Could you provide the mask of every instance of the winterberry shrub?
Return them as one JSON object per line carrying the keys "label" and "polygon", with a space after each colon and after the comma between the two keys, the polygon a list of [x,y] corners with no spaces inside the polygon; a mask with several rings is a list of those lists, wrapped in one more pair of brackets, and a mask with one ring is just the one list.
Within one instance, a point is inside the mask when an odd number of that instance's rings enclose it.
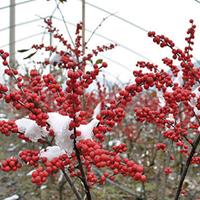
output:
{"label": "winterberry shrub", "polygon": [[[0,56],[2,60],[2,65],[6,66],[5,74],[14,80],[14,87],[10,88],[0,84],[0,98],[19,111],[23,110],[26,114],[25,118],[1,121],[0,132],[6,136],[14,134],[28,143],[38,143],[38,148],[33,150],[29,149],[23,149],[14,157],[1,161],[1,171],[14,171],[28,164],[32,169],[32,183],[40,185],[46,181],[49,176],[53,176],[60,170],[75,194],[77,199],[81,199],[78,189],[74,185],[71,178],[78,177],[83,185],[86,199],[92,199],[90,191],[91,187],[96,184],[105,184],[106,180],[114,180],[117,175],[125,176],[144,183],[147,179],[144,173],[144,167],[139,163],[124,156],[127,151],[127,145],[123,143],[111,145],[111,148],[106,148],[107,136],[110,132],[115,131],[117,126],[121,126],[126,115],[128,106],[132,105],[133,100],[146,90],[153,90],[155,94],[154,103],[146,97],[138,105],[134,104],[134,114],[137,122],[155,125],[162,134],[163,140],[154,145],[156,150],[162,153],[168,153],[168,140],[177,147],[178,151],[186,160],[175,198],[178,199],[181,192],[182,185],[190,164],[199,164],[199,156],[197,150],[200,140],[199,129],[200,125],[199,116],[199,87],[200,69],[193,64],[192,47],[196,27],[190,19],[191,27],[187,30],[186,47],[182,50],[176,47],[173,41],[163,35],[158,35],[154,32],[149,32],[148,36],[162,48],[171,48],[172,57],[163,58],[163,64],[167,67],[167,71],[152,63],[141,61],[135,65],[141,69],[133,71],[133,83],[119,89],[117,95],[111,94],[109,98],[105,97],[106,92],[98,87],[98,98],[92,93],[87,92],[97,78],[102,68],[108,67],[107,63],[97,57],[99,53],[115,48],[114,44],[98,46],[89,53],[82,53],[81,37],[82,23],[77,25],[75,40],[70,44],[52,24],[51,19],[45,19],[47,29],[63,46],[65,51],[43,44],[33,45],[31,49],[36,50],[28,58],[42,50],[56,54],[57,59],[53,60],[46,60],[40,64],[46,67],[51,65],[63,72],[64,87],[53,73],[41,74],[37,68],[31,70],[26,78],[20,74],[17,70],[10,67],[7,61],[9,54],[0,49]],[[136,125],[130,123],[123,130],[129,139],[134,136],[129,131],[135,129],[135,139],[138,139]],[[167,176],[174,172],[170,166],[166,166],[163,171]],[[104,172],[100,176],[95,169],[100,169]],[[170,155],[170,161],[174,161],[174,155]]]}
{"label": "winterberry shrub", "polygon": [[[0,55],[2,59],[2,64],[7,67],[4,73],[14,80],[14,87],[0,86],[0,96],[6,103],[11,104],[18,111],[24,111],[25,117],[17,119],[1,121],[1,133],[7,136],[13,134],[17,135],[19,139],[24,140],[28,143],[39,143],[38,148],[34,149],[23,149],[14,157],[1,161],[1,170],[6,172],[11,171],[15,171],[25,165],[30,166],[32,170],[32,182],[39,186],[46,181],[49,176],[53,176],[61,170],[78,199],[82,199],[76,187],[73,185],[70,177],[79,177],[84,186],[84,189],[87,199],[91,199],[90,188],[95,184],[104,184],[108,178],[113,181],[117,175],[129,176],[135,181],[145,182],[146,178],[143,167],[134,160],[133,161],[120,155],[127,150],[125,143],[117,146],[113,146],[111,150],[105,149],[104,142],[107,132],[112,130],[115,125],[121,122],[125,115],[125,108],[127,103],[131,101],[132,96],[127,90],[122,90],[118,98],[109,100],[110,106],[105,107],[103,92],[98,84],[99,96],[99,100],[95,95],[86,91],[96,79],[102,68],[106,68],[109,65],[101,59],[96,59],[99,52],[103,52],[114,48],[114,44],[99,46],[90,53],[86,54],[82,54],[81,37],[82,23],[77,25],[75,41],[71,44],[66,40],[52,24],[51,19],[44,19],[47,26],[47,30],[62,44],[66,51],[60,51],[55,47],[42,44],[37,45],[33,45],[31,49],[36,50],[28,58],[42,50],[57,55],[57,60],[46,60],[42,63],[36,64],[46,66],[52,65],[60,70],[65,71],[67,75],[64,78],[64,88],[57,80],[53,73],[42,74],[37,70],[37,66],[29,72],[28,76],[23,76],[15,69],[10,67],[7,61],[9,54],[1,50]],[[95,169],[103,169],[103,174],[99,175],[95,173]],[[20,50],[23,52],[30,50]]]}

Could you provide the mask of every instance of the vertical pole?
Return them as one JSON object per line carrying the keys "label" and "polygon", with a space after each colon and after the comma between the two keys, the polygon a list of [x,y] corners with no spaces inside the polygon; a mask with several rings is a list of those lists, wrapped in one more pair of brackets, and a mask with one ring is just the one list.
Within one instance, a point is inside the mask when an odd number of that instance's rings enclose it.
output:
{"label": "vertical pole", "polygon": [[10,0],[10,25],[9,40],[9,54],[10,52],[9,62],[10,66],[14,66],[15,64],[15,0]]}
{"label": "vertical pole", "polygon": [[[49,46],[52,46],[52,32],[49,32]],[[53,70],[53,66],[51,63],[50,68],[50,72],[51,74]],[[49,54],[49,60],[51,58],[52,54],[51,50]],[[50,20],[52,20],[52,14],[50,17]]]}
{"label": "vertical pole", "polygon": [[82,34],[82,53],[85,54],[85,0],[82,0],[82,21],[83,25]]}
{"label": "vertical pole", "polygon": [[[52,46],[52,32],[50,32],[49,37],[49,45]],[[51,14],[50,19],[52,22],[52,16]],[[52,53],[50,50],[50,57]]]}

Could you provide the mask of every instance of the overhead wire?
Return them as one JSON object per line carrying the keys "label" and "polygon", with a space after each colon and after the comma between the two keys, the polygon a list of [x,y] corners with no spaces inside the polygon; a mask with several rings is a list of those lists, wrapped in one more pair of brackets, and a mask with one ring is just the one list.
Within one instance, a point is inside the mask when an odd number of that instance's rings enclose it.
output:
{"label": "overhead wire", "polygon": [[125,65],[115,60],[101,54],[102,57],[106,59],[119,66],[125,69],[130,72],[132,72],[131,69],[130,69]]}
{"label": "overhead wire", "polygon": [[5,28],[0,29],[0,32],[4,31],[11,28],[20,26],[28,24],[42,20],[40,18],[38,19],[39,18],[35,19],[23,22],[16,24],[13,26],[3,27]]}
{"label": "overhead wire", "polygon": [[[18,43],[25,40],[38,36],[44,33],[42,32],[34,34],[33,34],[26,37],[21,38],[13,42],[14,44],[14,42],[17,43]],[[1,46],[0,47],[1,48],[3,48],[8,46],[13,43],[6,43],[8,44],[5,44]]]}
{"label": "overhead wire", "polygon": [[[124,49],[125,49],[130,52],[146,60],[150,60],[150,59],[140,53],[139,53],[128,47],[113,40],[112,39],[98,33],[93,34],[104,39],[114,44],[118,44],[116,45]],[[68,21],[64,21],[64,22],[73,26],[75,26],[77,25]],[[62,21],[63,21],[62,19],[55,17],[52,18]],[[86,31],[91,33],[94,32],[88,29],[86,29]]]}
{"label": "overhead wire", "polygon": [[[131,69],[130,69],[126,66],[113,59],[107,57],[101,54],[101,56],[105,58],[113,63],[114,63],[123,68],[129,71],[130,72],[132,72]],[[115,41],[111,40],[111,39],[96,33],[93,31],[87,29],[85,30],[99,36],[100,37],[102,37],[107,40],[113,43],[117,43]],[[67,23],[73,26],[76,26],[76,24],[69,22],[68,22],[64,19],[56,18],[58,17],[54,17],[52,18],[56,19],[60,21],[62,21],[66,24]],[[150,60],[144,56],[143,55],[136,52],[130,49],[125,49],[128,50],[137,55],[145,59]],[[118,78],[117,78],[114,76],[111,77],[113,77],[117,80],[119,81]],[[121,45],[122,48],[125,48],[125,46]],[[119,43],[118,46],[120,46]],[[110,72],[105,72],[108,73]],[[109,75],[111,76],[111,74]]]}
{"label": "overhead wire", "polygon": [[[88,5],[105,13],[109,14],[118,19],[138,29],[139,29],[144,32],[148,32],[148,30],[143,27],[136,24],[131,21],[124,18],[116,14],[114,14],[111,12],[109,12],[109,11],[95,5],[91,3],[87,2],[86,3],[85,1],[86,5]],[[78,0],[80,1],[82,0]]]}
{"label": "overhead wire", "polygon": [[[96,33],[95,34],[95,35],[104,39],[112,43],[117,43],[117,45],[140,57],[141,57],[146,60],[150,60],[147,57],[122,44],[120,44],[113,40],[103,35]],[[59,7],[59,3],[57,3],[56,7],[50,16],[58,20],[62,21],[71,25],[76,26],[76,25],[69,22],[66,22],[62,13],[62,12]],[[125,19],[102,8],[96,6],[88,2],[85,3],[87,4],[111,15],[112,15],[117,18],[125,21],[130,24],[135,26],[135,27],[139,28],[144,31],[146,32],[147,31],[143,28]],[[28,23],[33,23],[31,22],[39,21],[39,19],[36,19],[32,20],[15,25],[17,26],[24,25]],[[55,12],[58,9],[62,16],[62,19],[58,18],[53,16]],[[18,5],[34,1],[36,0],[29,0],[27,1],[26,1],[14,4],[14,5]],[[2,31],[12,27],[6,27],[2,29],[0,29],[0,31]],[[6,6],[1,8],[0,9],[2,9],[7,8],[11,6]],[[4,47],[10,44],[6,44],[1,46],[2,47]],[[87,29],[86,31],[93,33],[92,32],[92,31]],[[23,38],[19,40],[22,41],[23,39]],[[27,38],[26,36],[25,39]],[[68,31],[68,28],[67,29]]]}
{"label": "overhead wire", "polygon": [[[134,23],[131,21],[116,14],[114,14],[105,9],[95,5],[89,2],[85,2],[86,4],[92,7],[105,13],[109,14],[118,19],[121,20],[121,21],[126,23],[142,31],[147,33],[148,31],[148,30],[141,26],[136,24],[137,23]],[[194,58],[196,62],[200,62],[199,61],[196,57],[192,57]],[[195,1],[199,3],[200,3],[200,1],[196,0]],[[81,1],[83,0],[78,0]],[[144,59],[146,59],[145,57]]]}
{"label": "overhead wire", "polygon": [[20,5],[31,2],[32,2],[37,0],[29,0],[25,1],[13,4],[12,6],[10,5],[2,7],[0,7],[0,10],[6,9],[11,7]]}

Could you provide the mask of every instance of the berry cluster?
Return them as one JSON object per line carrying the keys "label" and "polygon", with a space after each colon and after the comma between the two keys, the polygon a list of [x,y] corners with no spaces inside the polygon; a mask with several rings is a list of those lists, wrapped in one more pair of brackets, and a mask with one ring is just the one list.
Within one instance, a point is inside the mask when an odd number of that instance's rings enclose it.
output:
{"label": "berry cluster", "polygon": [[[19,157],[25,164],[33,166],[35,170],[32,174],[32,182],[39,185],[46,181],[48,176],[53,176],[60,170],[68,170],[71,177],[78,176],[82,182],[88,195],[88,187],[97,183],[104,184],[107,179],[114,180],[115,176],[119,174],[130,177],[136,181],[145,182],[147,178],[144,174],[144,170],[143,166],[126,157],[127,145],[123,143],[119,145],[115,145],[108,149],[104,143],[107,139],[107,135],[113,131],[116,126],[122,124],[128,109],[134,105],[134,111],[137,121],[142,124],[147,122],[156,125],[164,138],[165,139],[170,139],[182,155],[188,156],[191,148],[196,144],[194,139],[200,126],[199,120],[200,100],[198,92],[194,92],[194,88],[199,87],[200,69],[194,66],[191,54],[195,30],[195,26],[191,20],[191,26],[187,32],[188,36],[186,39],[187,45],[183,50],[176,48],[174,42],[163,35],[158,35],[154,32],[149,32],[148,36],[152,38],[155,43],[162,47],[169,47],[172,53],[172,58],[162,58],[163,63],[169,67],[171,72],[158,68],[158,66],[149,62],[139,61],[136,66],[141,69],[133,71],[135,82],[130,84],[123,88],[114,89],[111,93],[107,94],[105,87],[103,89],[97,83],[98,93],[92,92],[90,93],[86,91],[96,79],[102,68],[108,67],[108,64],[101,59],[93,59],[100,53],[111,49],[116,46],[112,44],[105,46],[98,46],[89,53],[82,52],[81,39],[82,23],[78,24],[75,34],[76,38],[72,45],[60,34],[58,29],[54,28],[50,19],[44,19],[47,26],[47,30],[52,33],[53,37],[65,46],[66,52],[60,51],[55,47],[42,44],[31,46],[36,52],[29,57],[42,50],[59,55],[59,60],[52,63],[49,59],[38,63],[45,67],[54,67],[60,74],[51,73],[44,75],[39,72],[36,67],[28,72],[27,76],[20,75],[17,70],[10,67],[7,61],[9,54],[0,49],[0,56],[3,61],[3,65],[7,67],[5,73],[13,79],[16,87],[8,88],[0,84],[0,96],[6,103],[10,103],[16,109],[24,112],[24,116],[27,116],[37,124],[31,124],[28,131],[32,128],[38,130],[44,131],[46,133],[36,142],[50,146],[56,145],[60,148],[58,140],[62,138],[72,145],[72,153],[61,155],[52,159],[40,157],[40,151],[27,149],[20,152]],[[12,132],[17,133],[19,138],[29,141],[22,133],[18,132],[18,127],[14,121],[0,121],[0,132],[7,136]],[[14,171],[22,166],[17,158],[11,158],[2,162],[1,166],[1,170],[6,171]],[[77,129],[84,125],[90,124],[91,118],[97,122],[88,139],[80,140],[82,132]],[[59,121],[50,126],[48,119],[50,118],[48,114],[50,112],[60,113],[64,117],[60,120],[67,121],[64,125]],[[129,120],[129,128],[126,127],[124,132],[130,137],[137,133],[136,138],[140,135],[133,124],[133,120]],[[156,149],[165,152],[168,146],[162,141],[155,145]],[[148,97],[141,98],[142,92],[150,89],[154,91],[146,96]],[[100,112],[93,114],[93,108],[100,102]],[[173,172],[170,167],[166,167],[163,172],[168,175]],[[199,157],[194,156],[191,163],[199,164]],[[100,169],[104,172],[99,176],[96,174],[94,169]],[[132,104],[133,97],[137,98],[137,103]],[[150,104],[149,101],[151,95],[154,99]],[[176,65],[174,61],[178,61],[180,65]],[[142,159],[138,163],[145,163]],[[176,78],[182,79],[178,82]],[[159,96],[161,92],[162,100]],[[67,139],[70,132],[69,141]],[[161,100],[164,102],[161,106]],[[65,72],[66,76],[62,76]],[[67,116],[70,120],[66,120]]]}
{"label": "berry cluster", "polygon": [[113,171],[111,174],[111,172],[106,175],[103,176],[104,178],[101,177],[100,182],[104,181],[111,176],[111,177],[118,174],[122,174],[124,176],[131,176],[134,180],[141,181],[146,181],[146,176],[143,175],[143,167],[130,160],[126,158],[121,158],[118,154],[118,152],[122,152],[126,150],[124,144],[122,144],[118,146],[114,146],[113,149],[116,151],[112,152],[109,152],[109,151],[102,148],[100,144],[94,141],[90,140],[83,140],[79,142],[77,146],[80,150],[84,157],[85,161],[84,163],[89,170],[91,169],[91,164],[95,165],[98,168],[108,168]]}
{"label": "berry cluster", "polygon": [[2,120],[1,122],[0,120],[0,132],[5,135],[8,136],[10,136],[10,133],[16,133],[18,132],[18,128],[14,121],[11,120],[7,121]]}
{"label": "berry cluster", "polygon": [[9,57],[9,53],[8,52],[4,52],[4,50],[0,49],[0,57],[2,58],[3,62],[1,63],[5,66],[8,66],[8,63],[7,58]]}
{"label": "berry cluster", "polygon": [[0,170],[1,169],[3,171],[7,172],[12,171],[16,171],[17,169],[22,167],[22,166],[18,159],[14,157],[12,157],[10,158],[5,160],[1,162]]}
{"label": "berry cluster", "polygon": [[35,167],[37,167],[38,166],[39,156],[38,157],[39,151],[37,150],[31,150],[27,149],[22,151],[19,153],[19,155],[20,159],[26,163],[27,165],[31,165]]}
{"label": "berry cluster", "polygon": [[167,175],[168,175],[172,173],[172,169],[169,167],[167,167],[164,169],[164,173]]}
{"label": "berry cluster", "polygon": [[70,161],[67,155],[65,154],[62,155],[49,161],[47,158],[43,157],[41,159],[44,166],[41,166],[36,169],[32,174],[32,182],[38,185],[40,185],[46,181],[48,177],[49,176],[54,174],[60,170],[64,170],[64,169],[68,164],[69,166]]}
{"label": "berry cluster", "polygon": [[157,150],[162,150],[164,153],[166,150],[166,144],[162,143],[157,143],[156,146]]}

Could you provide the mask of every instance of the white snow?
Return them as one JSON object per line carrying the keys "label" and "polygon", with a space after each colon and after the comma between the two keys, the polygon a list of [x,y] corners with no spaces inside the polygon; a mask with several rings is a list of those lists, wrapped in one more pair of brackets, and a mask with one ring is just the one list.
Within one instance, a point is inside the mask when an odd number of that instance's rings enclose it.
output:
{"label": "white snow", "polygon": [[[51,159],[53,158],[51,154],[54,154],[56,158],[59,154],[67,152],[69,154],[71,154],[74,148],[74,141],[69,137],[73,134],[73,130],[69,130],[69,125],[71,120],[72,119],[67,116],[65,116],[55,112],[52,112],[48,113],[49,118],[46,120],[55,134],[55,144],[58,146],[48,147],[47,151],[41,151],[41,155],[43,158],[45,154],[47,156]],[[32,120],[26,118],[22,118],[15,121],[18,128],[20,132],[24,133],[26,137],[28,137],[31,141],[36,142],[37,142],[40,138],[48,136],[48,132],[45,127],[42,127],[38,126],[36,122]],[[79,141],[83,139],[92,139],[93,137],[93,129],[99,122],[100,121],[95,118],[88,123],[89,124],[80,125],[76,130],[81,132],[81,136],[77,137],[77,141]],[[94,113],[95,114],[94,116],[99,113],[100,105],[98,105]]]}
{"label": "white snow", "polygon": [[15,195],[5,198],[4,200],[18,200],[20,198],[16,193]]}
{"label": "white snow", "polygon": [[157,91],[157,96],[159,100],[159,103],[160,107],[164,107],[166,103],[164,97],[163,96],[163,92],[161,91]]}
{"label": "white snow", "polygon": [[69,124],[71,120],[68,116],[65,116],[55,112],[50,112],[49,114],[48,112],[49,119],[48,117],[47,121],[50,125],[52,129],[53,129],[55,133],[58,132],[63,132],[63,131],[68,129],[69,128]]}
{"label": "white snow", "polygon": [[196,106],[197,104],[197,99],[198,99],[200,95],[199,86],[197,87],[191,92],[194,93],[196,96],[192,98],[191,99],[189,102],[189,104],[193,109],[196,115],[200,115],[200,110],[198,110]]}
{"label": "white snow", "polygon": [[93,119],[97,117],[98,114],[99,116],[101,109],[101,103],[99,103],[94,110],[93,116],[92,117]]}
{"label": "white snow", "polygon": [[32,174],[35,170],[36,169],[32,170],[25,175],[27,176],[32,176]]}
{"label": "white snow", "polygon": [[64,177],[64,175],[62,171],[60,170],[59,169],[60,176],[59,174],[58,183],[61,183],[63,181]]}
{"label": "white snow", "polygon": [[31,140],[31,141],[36,142],[43,137],[45,137],[49,134],[48,133],[45,129],[46,128],[43,128],[37,125],[37,123],[33,120],[32,120],[25,118],[21,118],[23,119],[19,119],[15,121],[15,122],[18,127],[19,132],[25,133],[24,134],[25,136]]}
{"label": "white snow", "polygon": [[173,83],[176,83],[180,86],[178,87],[182,87],[184,83],[183,78],[182,80],[183,72],[180,70],[177,75],[178,76],[174,78]]}
{"label": "white snow", "polygon": [[[60,113],[48,113],[49,117],[48,122],[55,133],[55,142],[60,148],[64,150],[70,155],[73,150],[74,146],[74,142],[73,141],[70,137],[73,133],[73,130],[69,130],[69,124],[71,120],[68,116],[64,116],[59,114]],[[81,140],[82,139],[92,139],[93,137],[93,128],[97,125],[99,121],[97,119],[93,119],[92,121],[85,125],[80,125],[76,130],[81,132],[81,136],[79,137],[77,137],[77,141]]]}
{"label": "white snow", "polygon": [[121,141],[117,139],[112,139],[114,140],[110,140],[108,143],[109,146],[117,146],[121,144],[122,142]]}
{"label": "white snow", "polygon": [[46,189],[48,187],[45,185],[43,185],[39,188],[42,190]]}
{"label": "white snow", "polygon": [[85,139],[92,139],[93,137],[93,129],[99,122],[99,120],[95,119],[93,119],[93,120],[88,123],[89,124],[83,125],[79,125],[81,126],[76,129],[81,132],[81,136],[77,138],[78,140]]}
{"label": "white snow", "polygon": [[60,156],[61,155],[66,154],[67,153],[58,146],[49,146],[45,149],[43,149],[40,151],[40,155],[38,156],[42,157],[40,158],[45,157],[50,161],[55,158]]}
{"label": "white snow", "polygon": [[50,113],[48,113],[49,117],[47,121],[49,123],[55,134],[55,141],[56,145],[58,145],[61,149],[65,150],[70,154],[73,150],[73,141],[70,137],[72,133],[74,132],[69,130],[69,124],[71,120],[68,116],[64,116],[58,113],[54,112]]}
{"label": "white snow", "polygon": [[50,58],[49,63],[51,64],[55,64],[53,63],[59,64],[61,59],[61,56],[57,53],[53,53]]}
{"label": "white snow", "polygon": [[165,119],[168,120],[173,121],[174,123],[175,120],[173,114],[169,114],[167,118]]}

